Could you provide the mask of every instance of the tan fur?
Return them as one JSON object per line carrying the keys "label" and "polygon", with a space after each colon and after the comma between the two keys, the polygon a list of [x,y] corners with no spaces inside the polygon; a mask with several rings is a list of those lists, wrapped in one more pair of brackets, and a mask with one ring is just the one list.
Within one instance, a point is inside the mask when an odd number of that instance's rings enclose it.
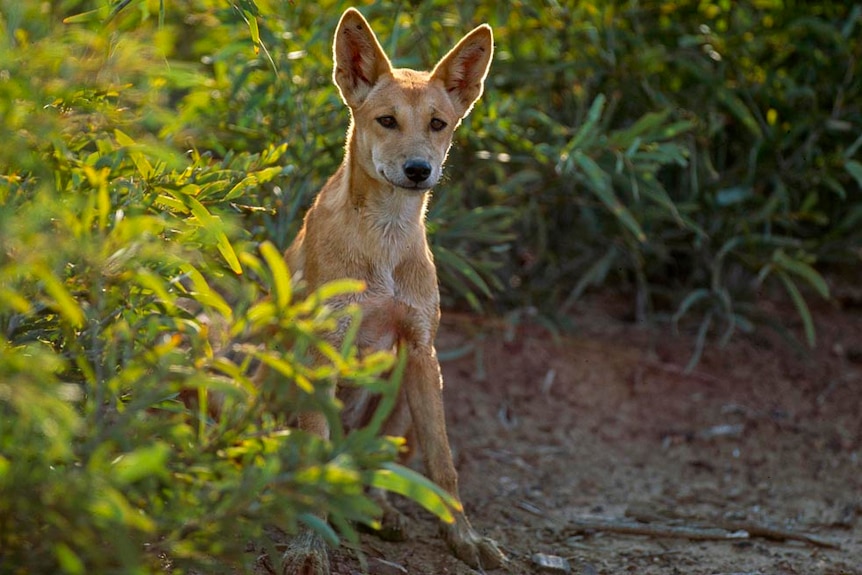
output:
{"label": "tan fur", "polygon": [[[425,212],[430,188],[439,181],[454,130],[482,92],[493,49],[492,29],[484,24],[466,35],[430,73],[393,68],[365,19],[355,9],[348,9],[340,20],[334,40],[334,81],[352,114],[343,163],[324,186],[306,216],[301,231],[285,255],[289,269],[313,289],[329,281],[347,277],[364,280],[368,289],[352,299],[364,309],[358,344],[364,348],[387,349],[395,344],[407,347],[407,364],[399,400],[384,432],[395,435],[416,435],[430,479],[458,498],[457,478],[447,437],[442,396],[442,380],[434,344],[440,313],[436,271],[425,233]],[[454,524],[442,526],[442,532],[456,556],[475,567],[494,568],[506,560],[493,541],[478,535],[460,511]],[[360,392],[350,390],[343,394],[347,424],[360,424],[373,404]],[[306,566],[306,572],[321,571],[306,544],[292,545],[286,564]],[[307,413],[299,416],[300,427],[327,437],[328,431],[323,414]],[[402,519],[380,497],[386,516],[400,532]],[[346,298],[329,303],[340,307],[352,301]],[[336,343],[343,334],[333,334]]]}

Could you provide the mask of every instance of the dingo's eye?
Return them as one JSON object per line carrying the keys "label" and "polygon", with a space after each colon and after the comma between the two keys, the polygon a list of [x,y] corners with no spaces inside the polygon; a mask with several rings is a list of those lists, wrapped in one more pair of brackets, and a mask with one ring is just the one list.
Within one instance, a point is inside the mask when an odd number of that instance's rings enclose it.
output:
{"label": "dingo's eye", "polygon": [[438,118],[433,118],[430,123],[430,127],[432,131],[441,131],[447,126],[446,122]]}
{"label": "dingo's eye", "polygon": [[387,129],[395,129],[398,125],[397,120],[392,116],[382,116],[377,118],[376,117],[376,121],[383,127]]}

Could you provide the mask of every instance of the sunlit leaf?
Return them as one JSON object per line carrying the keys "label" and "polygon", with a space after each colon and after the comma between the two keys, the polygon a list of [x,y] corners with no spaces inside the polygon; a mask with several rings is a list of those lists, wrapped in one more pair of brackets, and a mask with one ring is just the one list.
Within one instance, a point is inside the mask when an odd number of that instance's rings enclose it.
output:
{"label": "sunlit leaf", "polygon": [[283,257],[271,242],[263,242],[259,248],[265,260],[271,271],[275,289],[276,302],[278,309],[284,309],[290,301],[292,297],[292,292],[289,272]]}
{"label": "sunlit leaf", "polygon": [[85,317],[83,311],[76,300],[72,296],[61,281],[49,270],[42,266],[35,266],[33,271],[42,282],[45,290],[52,299],[57,311],[71,324],[76,327],[82,327],[85,321]]}
{"label": "sunlit leaf", "polygon": [[221,221],[217,217],[212,215],[197,199],[191,196],[187,196],[186,201],[192,212],[204,226],[208,228],[215,233],[217,240],[217,248],[233,271],[238,274],[242,274],[243,270],[235,251],[226,234],[220,229]]}
{"label": "sunlit leaf", "polygon": [[113,474],[115,479],[122,484],[133,483],[148,477],[164,477],[169,473],[166,466],[171,450],[169,446],[161,442],[157,442],[152,445],[139,448],[131,453],[125,454],[114,462]]}
{"label": "sunlit leaf", "polygon": [[86,572],[85,565],[78,555],[67,545],[62,542],[58,542],[54,547],[55,554],[58,562],[64,573],[71,575],[78,575]]}
{"label": "sunlit leaf", "polygon": [[115,135],[118,143],[129,150],[129,155],[137,168],[142,178],[146,180],[150,179],[154,173],[153,167],[143,153],[136,151],[137,145],[133,139],[123,132],[116,128]]}
{"label": "sunlit leaf", "polygon": [[454,522],[453,510],[461,511],[460,503],[451,495],[423,476],[410,469],[394,463],[384,463],[381,468],[373,472],[370,479],[370,486],[400,494],[415,501],[442,520],[449,523]]}

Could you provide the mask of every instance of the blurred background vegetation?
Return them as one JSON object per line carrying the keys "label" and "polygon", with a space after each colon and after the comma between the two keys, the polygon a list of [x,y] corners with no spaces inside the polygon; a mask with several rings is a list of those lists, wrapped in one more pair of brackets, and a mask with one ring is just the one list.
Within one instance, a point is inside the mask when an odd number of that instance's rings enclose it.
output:
{"label": "blurred background vegetation", "polygon": [[[398,441],[339,432],[336,405],[318,390],[335,376],[393,395],[398,376],[384,377],[395,359],[327,348],[319,336],[337,319],[312,298],[295,298],[277,254],[290,243],[313,196],[340,161],[348,115],[331,84],[330,36],[346,3],[260,0],[158,0],[23,2],[0,0],[0,457],[0,568],[1,572],[142,573],[166,569],[248,569],[255,555],[243,551],[271,523],[291,532],[304,522],[334,540],[337,534],[312,513],[326,510],[341,536],[354,537],[352,522],[372,522],[377,511],[362,491],[371,484],[411,493],[443,516],[447,503],[427,482],[394,464]],[[862,82],[860,78],[862,6],[844,2],[743,1],[409,2],[384,1],[360,6],[397,66],[428,68],[471,27],[485,21],[494,27],[497,50],[485,96],[457,133],[444,181],[435,191],[428,222],[446,306],[514,316],[533,309],[552,326],[566,327],[578,299],[590,290],[611,290],[631,296],[631,318],[691,333],[694,364],[704,347],[767,324],[814,346],[816,336],[809,302],[829,297],[831,282],[858,282],[862,247]],[[336,432],[330,442],[283,430],[283,413],[304,401],[328,413]],[[299,387],[290,398],[249,382],[248,361],[265,362]],[[776,318],[763,311],[762,301],[777,298],[787,300],[796,315]],[[208,414],[206,389],[220,391],[225,407],[215,420]],[[226,326],[228,355],[209,336],[212,322]],[[312,369],[306,358],[319,347],[332,363]],[[331,291],[357,289],[348,282],[326,288]],[[197,408],[177,399],[198,397]]]}

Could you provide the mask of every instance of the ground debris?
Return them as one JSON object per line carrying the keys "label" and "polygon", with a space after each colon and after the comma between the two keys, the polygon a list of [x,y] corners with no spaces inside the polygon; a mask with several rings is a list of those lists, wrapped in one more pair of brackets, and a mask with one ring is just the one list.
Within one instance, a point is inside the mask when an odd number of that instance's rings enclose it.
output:
{"label": "ground debris", "polygon": [[656,537],[681,538],[693,540],[736,540],[749,538],[749,533],[742,531],[731,532],[722,528],[678,525],[656,524],[647,524],[629,520],[610,518],[589,518],[569,521],[565,527],[566,532],[584,533],[597,531]]}
{"label": "ground debris", "polygon": [[769,523],[764,523],[748,519],[731,519],[723,517],[706,518],[687,515],[665,508],[658,508],[641,504],[633,504],[626,510],[626,516],[642,523],[656,523],[678,525],[691,529],[716,529],[731,533],[746,533],[748,538],[758,537],[778,541],[800,541],[814,546],[835,549],[840,549],[840,545],[833,541],[811,534],[801,532]]}
{"label": "ground debris", "polygon": [[397,563],[378,558],[370,558],[368,561],[368,573],[371,575],[407,575],[408,571],[405,567]]}
{"label": "ground debris", "polygon": [[743,540],[758,537],[778,541],[795,540],[815,546],[840,550],[840,545],[836,542],[814,535],[803,533],[790,529],[749,520],[708,519],[696,517],[683,517],[678,514],[668,515],[654,509],[646,509],[641,505],[634,505],[626,512],[628,519],[608,518],[588,518],[571,520],[564,527],[565,533],[585,533],[598,531],[663,538],[679,538],[702,541],[717,540]]}
{"label": "ground debris", "polygon": [[562,557],[540,553],[534,553],[531,558],[532,564],[546,573],[567,574],[571,573],[571,567],[568,560]]}

